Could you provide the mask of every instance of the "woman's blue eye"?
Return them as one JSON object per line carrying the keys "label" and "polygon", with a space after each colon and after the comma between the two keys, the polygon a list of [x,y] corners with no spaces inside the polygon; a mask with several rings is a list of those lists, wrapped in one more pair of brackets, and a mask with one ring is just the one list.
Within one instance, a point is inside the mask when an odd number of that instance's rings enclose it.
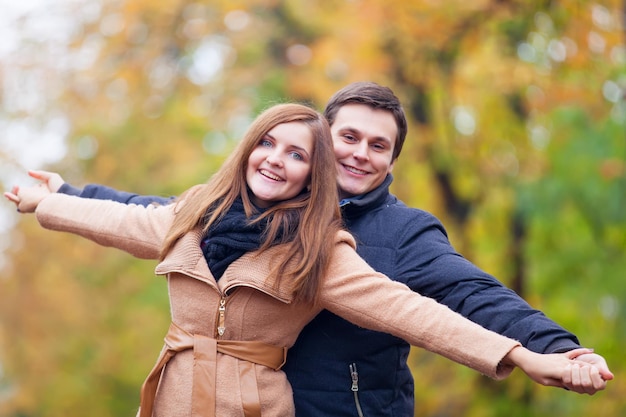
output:
{"label": "woman's blue eye", "polygon": [[272,144],[269,140],[265,139],[262,139],[259,143],[260,146],[267,147],[271,147],[272,145]]}
{"label": "woman's blue eye", "polygon": [[304,159],[301,154],[300,154],[297,152],[291,152],[292,157],[297,160],[302,160]]}

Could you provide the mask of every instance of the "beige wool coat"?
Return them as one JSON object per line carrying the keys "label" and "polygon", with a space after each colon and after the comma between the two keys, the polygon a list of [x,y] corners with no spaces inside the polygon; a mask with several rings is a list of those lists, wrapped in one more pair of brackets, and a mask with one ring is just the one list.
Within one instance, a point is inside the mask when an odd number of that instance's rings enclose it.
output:
{"label": "beige wool coat", "polygon": [[[393,334],[416,346],[435,352],[496,379],[507,377],[513,368],[499,364],[501,359],[519,343],[478,326],[431,299],[419,295],[373,270],[355,252],[353,238],[346,232],[339,233],[328,275],[323,281],[319,306],[295,302],[288,283],[276,288],[266,278],[274,259],[282,254],[282,246],[275,246],[261,256],[249,253],[236,260],[216,283],[200,250],[201,230],[195,230],[182,237],[156,269],[156,274],[167,277],[172,324],[159,359],[165,366],[156,370],[152,381],[159,386],[154,400],[144,392],[143,411],[148,414],[146,403],[155,404],[151,415],[160,417],[251,416],[283,417],[295,415],[291,388],[284,373],[279,370],[283,352],[293,345],[301,329],[322,309],[326,309],[362,327]],[[52,193],[40,203],[36,211],[37,220],[44,228],[78,234],[102,245],[118,248],[140,258],[157,260],[165,236],[176,214],[178,205],[143,207]],[[245,343],[243,350],[252,355],[269,352],[273,359],[253,358],[247,361],[236,349]]]}

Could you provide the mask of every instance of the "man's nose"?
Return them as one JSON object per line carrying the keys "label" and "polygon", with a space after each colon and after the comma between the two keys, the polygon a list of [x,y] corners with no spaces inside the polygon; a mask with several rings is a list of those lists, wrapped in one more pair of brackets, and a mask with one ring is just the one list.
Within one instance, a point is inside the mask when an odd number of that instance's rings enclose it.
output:
{"label": "man's nose", "polygon": [[369,158],[369,147],[367,141],[361,141],[356,147],[354,150],[353,155],[354,158],[362,160],[368,160]]}

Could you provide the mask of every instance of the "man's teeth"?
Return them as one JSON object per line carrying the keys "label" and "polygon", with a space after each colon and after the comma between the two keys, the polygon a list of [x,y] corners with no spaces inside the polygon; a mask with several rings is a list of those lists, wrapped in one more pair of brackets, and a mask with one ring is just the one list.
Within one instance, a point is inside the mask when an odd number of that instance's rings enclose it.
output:
{"label": "man's teeth", "polygon": [[347,170],[356,174],[358,174],[362,175],[367,174],[367,171],[365,171],[349,166],[345,166],[346,170]]}

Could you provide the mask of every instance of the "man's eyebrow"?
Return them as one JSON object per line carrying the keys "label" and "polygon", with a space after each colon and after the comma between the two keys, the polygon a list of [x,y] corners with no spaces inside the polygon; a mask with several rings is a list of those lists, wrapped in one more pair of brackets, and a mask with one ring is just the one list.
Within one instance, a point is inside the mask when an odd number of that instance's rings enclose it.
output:
{"label": "man's eyebrow", "polygon": [[341,131],[348,130],[348,131],[360,133],[361,131],[358,129],[348,125],[349,126],[342,126],[338,129]]}
{"label": "man's eyebrow", "polygon": [[[346,131],[357,134],[362,135],[363,135],[363,131],[357,128],[348,125],[346,126],[342,126],[337,130],[340,132]],[[385,136],[375,136],[372,138],[379,141],[383,141],[389,144],[393,143],[392,142],[391,138],[389,138]]]}

